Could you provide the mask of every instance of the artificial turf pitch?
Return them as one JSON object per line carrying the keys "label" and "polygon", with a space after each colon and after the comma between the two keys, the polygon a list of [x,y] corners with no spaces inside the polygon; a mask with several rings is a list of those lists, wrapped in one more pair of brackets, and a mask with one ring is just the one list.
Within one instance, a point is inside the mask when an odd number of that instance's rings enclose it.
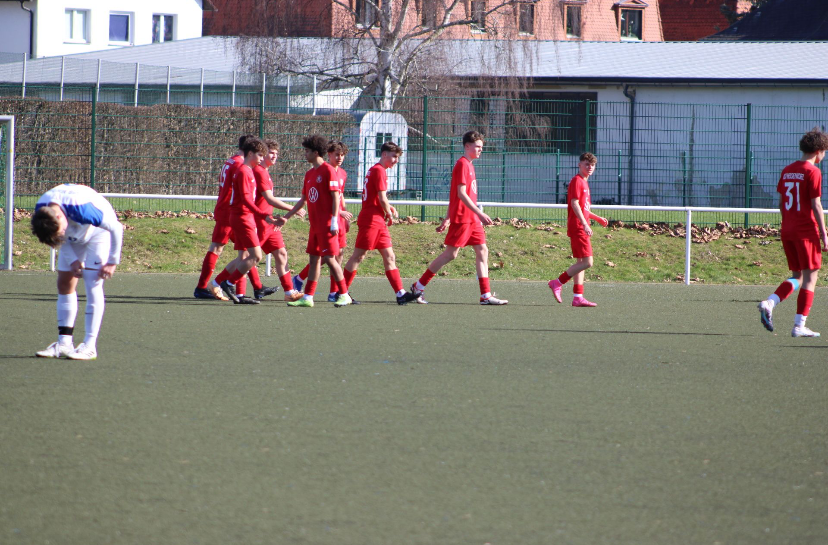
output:
{"label": "artificial turf pitch", "polygon": [[[192,299],[195,276],[119,274],[107,283],[107,306],[97,362],[42,360],[32,356],[55,338],[54,276],[47,273],[0,274],[0,469],[0,543],[325,544],[828,544],[828,342],[824,339],[792,339],[789,334],[796,303],[787,300],[776,312],[777,335],[761,329],[755,306],[768,287],[587,284],[586,295],[601,306],[584,310],[556,304],[544,282],[492,282],[510,304],[496,309],[478,306],[476,282],[436,279],[425,293],[432,304],[397,307],[385,279],[356,278],[354,292],[364,305],[339,309],[319,300],[314,309],[289,309],[277,296],[257,307]],[[828,334],[827,291],[819,289],[809,326]],[[84,301],[81,297],[75,342],[82,338]]]}

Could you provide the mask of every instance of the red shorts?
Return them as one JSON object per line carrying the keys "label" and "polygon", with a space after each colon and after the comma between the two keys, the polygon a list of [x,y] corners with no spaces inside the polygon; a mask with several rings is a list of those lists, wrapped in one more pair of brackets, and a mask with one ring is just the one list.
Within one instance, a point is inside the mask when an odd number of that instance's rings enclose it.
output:
{"label": "red shorts", "polygon": [[369,251],[383,249],[392,247],[392,241],[387,226],[383,224],[381,225],[372,224],[365,227],[360,227],[355,244],[355,248]]}
{"label": "red shorts", "polygon": [[280,230],[276,230],[272,225],[267,224],[266,226],[258,225],[257,234],[261,243],[261,247],[265,255],[272,253],[277,250],[285,247],[284,241]]}
{"label": "red shorts", "polygon": [[216,218],[216,222],[213,230],[211,242],[222,245],[226,245],[228,241],[233,240],[232,233],[232,229],[229,223],[229,219],[220,219]]}
{"label": "red shorts", "polygon": [[339,243],[340,251],[346,247],[347,247],[347,235],[349,231],[350,227],[350,223],[340,216],[339,219]]}
{"label": "red shorts", "polygon": [[571,248],[573,257],[578,258],[592,257],[593,253],[591,245],[591,238],[584,233],[570,237]]}
{"label": "red shorts", "polygon": [[479,221],[474,223],[450,223],[448,231],[445,240],[445,246],[462,247],[480,245],[486,244],[486,236],[484,228]]}
{"label": "red shorts", "polygon": [[783,247],[788,263],[788,267],[791,271],[812,270],[816,270],[821,269],[822,257],[820,242],[817,238],[810,239],[782,240]]}
{"label": "red shorts", "polygon": [[253,219],[233,215],[230,219],[230,224],[232,228],[234,240],[234,250],[244,250],[250,248],[261,246],[257,233],[256,225]]}
{"label": "red shorts", "polygon": [[308,244],[305,252],[310,255],[314,255],[323,257],[330,256],[336,256],[340,254],[339,239],[339,234],[328,231],[318,234],[314,230],[310,230]]}

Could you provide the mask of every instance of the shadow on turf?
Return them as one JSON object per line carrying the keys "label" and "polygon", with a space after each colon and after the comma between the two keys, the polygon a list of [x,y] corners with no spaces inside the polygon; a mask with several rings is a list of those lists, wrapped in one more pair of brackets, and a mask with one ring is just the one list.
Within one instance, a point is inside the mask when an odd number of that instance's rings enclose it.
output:
{"label": "shadow on turf", "polygon": [[582,330],[560,329],[542,329],[520,328],[479,328],[483,330],[497,331],[532,332],[555,333],[577,333],[600,334],[638,334],[661,335],[669,335],[673,336],[677,335],[696,336],[726,336],[730,337],[734,336],[753,337],[753,335],[717,333],[685,332],[676,332],[672,331],[668,332],[652,331],[613,330]]}

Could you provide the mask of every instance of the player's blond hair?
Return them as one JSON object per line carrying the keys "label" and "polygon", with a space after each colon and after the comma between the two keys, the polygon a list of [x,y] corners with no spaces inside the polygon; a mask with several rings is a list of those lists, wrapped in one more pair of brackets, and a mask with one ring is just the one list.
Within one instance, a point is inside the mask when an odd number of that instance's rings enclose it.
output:
{"label": "player's blond hair", "polygon": [[268,149],[269,150],[274,150],[279,151],[280,147],[277,141],[276,141],[272,139],[266,139],[264,142]]}

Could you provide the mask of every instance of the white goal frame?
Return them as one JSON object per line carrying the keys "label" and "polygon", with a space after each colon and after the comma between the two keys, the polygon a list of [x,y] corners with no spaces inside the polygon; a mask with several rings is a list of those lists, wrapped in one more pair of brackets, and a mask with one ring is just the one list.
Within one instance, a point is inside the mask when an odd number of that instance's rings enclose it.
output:
{"label": "white goal frame", "polygon": [[8,148],[6,160],[5,214],[3,248],[1,268],[5,270],[12,270],[13,266],[13,235],[14,213],[14,165],[15,143],[15,120],[14,116],[4,115],[0,117],[0,126],[5,125],[7,128],[6,134],[8,139]]}

